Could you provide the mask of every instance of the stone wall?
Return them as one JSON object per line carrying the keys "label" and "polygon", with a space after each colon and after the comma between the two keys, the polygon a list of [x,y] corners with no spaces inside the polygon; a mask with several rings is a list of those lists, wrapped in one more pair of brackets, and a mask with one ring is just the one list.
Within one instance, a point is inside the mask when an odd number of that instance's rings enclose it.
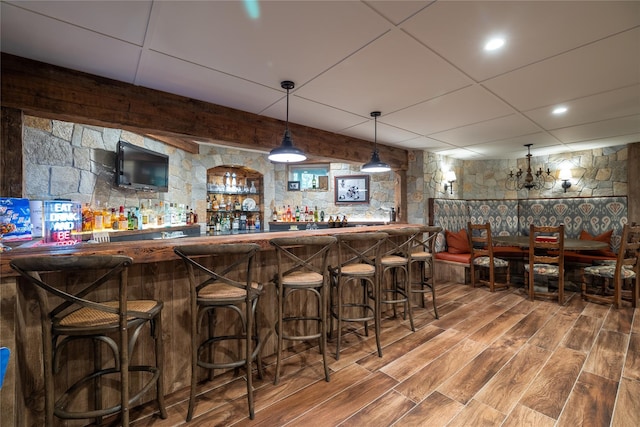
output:
{"label": "stone wall", "polygon": [[[200,154],[194,155],[152,139],[126,131],[71,123],[54,120],[25,116],[23,131],[25,172],[24,197],[35,200],[48,200],[56,198],[64,198],[101,207],[133,207],[148,203],[155,204],[160,201],[184,204],[194,209],[202,222],[206,216],[206,183],[207,169],[223,165],[243,165],[264,175],[264,188],[265,214],[269,221],[274,208],[284,205],[319,207],[328,216],[338,214],[361,220],[385,220],[389,218],[388,211],[394,203],[394,172],[370,175],[370,203],[361,205],[335,205],[333,185],[335,175],[361,175],[360,165],[332,163],[330,167],[329,191],[287,191],[288,172],[285,164],[272,164],[264,153],[204,144],[200,145]],[[117,187],[115,183],[115,152],[119,139],[158,152],[169,155],[169,191],[165,193],[143,192]]]}

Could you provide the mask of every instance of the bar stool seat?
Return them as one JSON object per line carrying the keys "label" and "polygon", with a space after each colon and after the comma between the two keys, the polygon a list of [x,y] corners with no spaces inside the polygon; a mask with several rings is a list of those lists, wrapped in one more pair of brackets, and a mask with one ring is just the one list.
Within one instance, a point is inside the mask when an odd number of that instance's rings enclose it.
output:
{"label": "bar stool seat", "polygon": [[[276,369],[274,377],[274,385],[279,383],[284,345],[283,340],[296,341],[306,341],[318,339],[320,352],[322,355],[326,382],[330,382],[330,377],[326,352],[327,348],[327,296],[328,280],[327,267],[329,251],[336,244],[336,238],[331,236],[304,236],[302,237],[284,237],[271,239],[270,244],[275,248],[277,261],[277,272],[273,280],[276,286],[277,300],[277,315],[275,327],[277,343],[276,354]],[[295,303],[287,307],[287,301],[296,293],[303,293],[311,297],[299,311]],[[298,325],[303,325],[303,328],[293,328]],[[287,316],[284,312],[288,308]]]}
{"label": "bar stool seat", "polygon": [[[9,263],[26,281],[28,285],[34,285],[40,308],[43,314],[41,318],[45,391],[45,425],[53,425],[54,416],[63,419],[94,419],[99,425],[104,417],[120,414],[120,425],[129,426],[129,408],[140,400],[152,387],[156,387],[156,397],[161,417],[166,419],[163,391],[163,348],[160,334],[162,302],[153,300],[128,300],[127,269],[132,263],[131,257],[112,255],[91,255],[87,256],[56,256],[16,258]],[[92,372],[83,375],[66,389],[60,396],[55,396],[55,378],[60,369],[64,349],[79,340],[91,340],[93,344],[94,367]],[[150,324],[151,335],[155,343],[155,363],[151,365],[130,365],[130,359],[142,327]],[[104,398],[102,391],[103,377],[119,376],[118,390],[120,400],[116,403]],[[118,300],[102,302],[88,297],[103,292],[103,285],[117,280]],[[91,384],[95,385],[88,395],[93,396],[93,408],[79,409],[92,403],[80,404],[79,397]],[[146,373],[140,384],[136,386],[131,397],[130,372]],[[101,343],[106,344],[112,356],[113,366],[103,363]],[[71,289],[81,289],[75,293],[54,285],[54,280],[60,280],[69,284]],[[62,302],[51,309],[50,295],[62,298]]]}
{"label": "bar stool seat", "polygon": [[[259,377],[262,378],[262,364],[259,356],[260,348],[260,340],[258,334],[255,313],[259,298],[263,290],[262,284],[252,281],[254,256],[260,249],[260,245],[251,243],[241,244],[182,245],[174,248],[174,252],[182,258],[187,269],[190,286],[190,317],[192,333],[191,358],[191,381],[189,405],[186,420],[192,419],[195,406],[198,366],[210,370],[210,374],[216,369],[227,369],[244,367],[246,371],[247,395],[250,419],[254,419],[254,405],[252,365],[255,360],[257,364]],[[238,332],[227,330],[216,335],[216,325],[218,319],[235,321]],[[207,335],[203,334],[201,324],[205,315],[209,315],[209,330]],[[220,309],[225,309],[225,313],[233,313],[235,317],[218,314]],[[215,357],[222,352],[227,356],[219,360]],[[223,347],[221,343],[230,343],[229,347]],[[202,354],[209,350],[208,357]],[[223,349],[219,352],[215,352],[218,347]],[[236,343],[238,350],[233,350]]]}

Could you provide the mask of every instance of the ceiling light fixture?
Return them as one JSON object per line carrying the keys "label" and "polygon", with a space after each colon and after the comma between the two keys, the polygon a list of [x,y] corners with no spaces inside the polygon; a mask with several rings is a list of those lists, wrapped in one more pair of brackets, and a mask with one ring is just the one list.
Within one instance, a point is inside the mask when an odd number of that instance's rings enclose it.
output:
{"label": "ceiling light fixture", "polygon": [[484,49],[487,51],[491,51],[499,49],[504,46],[505,42],[504,38],[492,38],[485,44]]}
{"label": "ceiling light fixture", "polygon": [[564,114],[568,110],[567,108],[563,106],[558,106],[560,107],[557,107],[551,112],[555,115],[559,115]]}
{"label": "ceiling light fixture", "polygon": [[[526,156],[527,171],[520,169],[515,174],[512,169],[508,175],[505,185],[508,190],[520,190],[525,189],[529,190],[533,189],[538,190],[552,188],[554,179],[549,169],[543,171],[541,167],[536,171],[532,173],[531,164],[531,158],[530,147],[534,144],[527,144],[523,145],[529,150]],[[546,185],[551,182],[551,187]]]}
{"label": "ceiling light fixture", "polygon": [[362,166],[361,169],[362,172],[369,172],[373,173],[382,172],[387,172],[391,170],[391,167],[387,163],[380,161],[379,154],[377,148],[377,118],[382,114],[378,110],[370,113],[371,116],[374,117],[374,124],[375,128],[374,139],[374,149],[372,153],[371,160],[367,163]]}
{"label": "ceiling light fixture", "polygon": [[289,116],[289,90],[294,88],[294,83],[291,81],[281,81],[281,87],[287,90],[286,103],[286,122],[285,129],[281,145],[270,152],[268,159],[277,163],[285,163],[300,162],[306,160],[307,157],[301,149],[295,147],[293,144],[288,126]]}

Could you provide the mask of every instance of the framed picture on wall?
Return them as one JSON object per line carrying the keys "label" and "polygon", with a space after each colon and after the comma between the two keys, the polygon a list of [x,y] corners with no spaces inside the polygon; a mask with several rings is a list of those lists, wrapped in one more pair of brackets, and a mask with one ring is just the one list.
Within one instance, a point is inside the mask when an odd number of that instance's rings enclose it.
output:
{"label": "framed picture on wall", "polygon": [[335,204],[369,204],[369,175],[349,175],[345,176],[335,176]]}
{"label": "framed picture on wall", "polygon": [[300,181],[288,181],[288,188],[287,186],[288,191],[300,191]]}

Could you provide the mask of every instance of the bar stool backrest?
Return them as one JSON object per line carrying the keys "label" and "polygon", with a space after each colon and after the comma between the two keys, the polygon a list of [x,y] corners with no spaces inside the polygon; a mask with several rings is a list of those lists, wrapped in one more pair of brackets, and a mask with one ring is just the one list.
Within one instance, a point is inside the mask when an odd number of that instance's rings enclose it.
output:
{"label": "bar stool backrest", "polygon": [[438,233],[442,231],[442,227],[436,226],[419,226],[419,232],[415,234],[411,240],[410,249],[412,253],[420,252],[424,252],[434,254],[435,252],[435,246],[436,240]]}
{"label": "bar stool backrest", "polygon": [[[127,279],[126,268],[131,265],[133,261],[131,257],[116,255],[90,255],[86,256],[44,256],[17,258],[10,261],[10,266],[24,277],[30,284],[35,285],[43,319],[43,322],[51,321],[81,307],[86,307],[117,315],[126,310],[127,298]],[[70,272],[76,272],[84,278],[89,270],[105,270],[102,275],[74,294],[67,292],[48,283],[42,279],[41,273]],[[119,278],[119,307],[108,305],[89,299],[88,296],[98,289],[102,285],[115,278]],[[49,294],[62,298],[63,302],[52,309],[49,306]],[[148,314],[130,311],[132,315],[142,318],[149,318]],[[126,317],[121,315],[121,321],[126,327]]]}
{"label": "bar stool backrest", "polygon": [[[319,274],[323,276],[326,274],[329,251],[336,243],[336,238],[332,236],[304,236],[302,237],[290,237],[274,238],[270,240],[270,244],[276,248],[276,254],[278,266],[277,280],[282,281],[283,276],[287,276],[295,272],[310,272]],[[285,263],[293,264],[284,270]]]}
{"label": "bar stool backrest", "polygon": [[[228,285],[245,290],[249,299],[259,292],[255,286],[251,286],[253,274],[253,263],[255,255],[260,249],[259,244],[249,243],[231,244],[208,244],[179,246],[174,248],[174,252],[183,259],[188,271],[191,288],[196,291],[192,293],[193,299],[202,288],[214,282],[222,282]],[[204,260],[213,257],[230,257],[222,263],[218,263],[214,266],[209,266]],[[198,280],[197,271],[204,273],[203,278]]]}
{"label": "bar stool backrest", "polygon": [[339,263],[337,266],[338,269],[347,265],[357,263],[369,264],[376,267],[380,261],[383,245],[388,237],[387,232],[363,232],[361,233],[351,233],[339,234],[336,236],[338,241],[338,257]]}
{"label": "bar stool backrest", "polygon": [[392,255],[398,255],[406,258],[410,258],[412,243],[415,237],[421,233],[420,227],[403,227],[405,228],[391,229],[385,231],[388,235],[383,253],[383,256]]}

